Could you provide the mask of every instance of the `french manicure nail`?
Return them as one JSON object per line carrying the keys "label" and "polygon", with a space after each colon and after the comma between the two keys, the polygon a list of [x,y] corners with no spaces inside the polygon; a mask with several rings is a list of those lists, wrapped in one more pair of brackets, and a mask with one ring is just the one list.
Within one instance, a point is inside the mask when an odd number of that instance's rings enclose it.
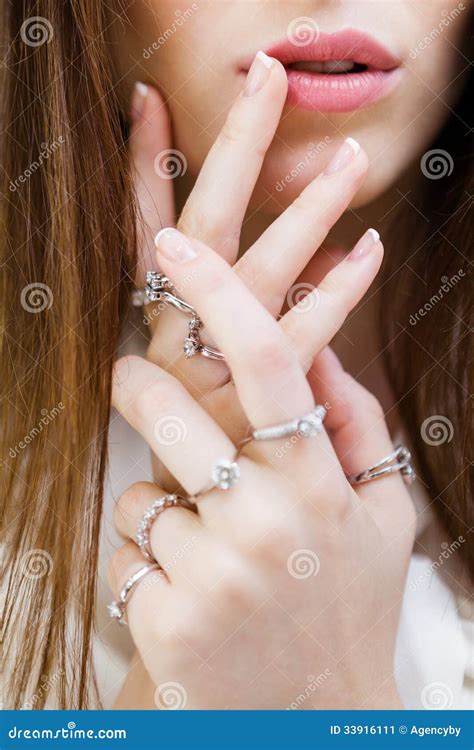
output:
{"label": "french manicure nail", "polygon": [[324,171],[324,175],[332,175],[340,171],[346,167],[360,151],[360,146],[358,142],[352,138],[347,138],[327,165]]}
{"label": "french manicure nail", "polygon": [[166,258],[170,261],[176,263],[185,263],[197,257],[197,252],[194,247],[186,237],[177,230],[172,228],[166,228],[159,231],[155,238],[155,244],[158,250],[158,253]]}
{"label": "french manicure nail", "polygon": [[270,75],[271,69],[273,65],[273,60],[263,52],[259,51],[255,57],[249,70],[243,92],[243,97],[250,97],[257,93],[264,85],[267,81]]}
{"label": "french manicure nail", "polygon": [[133,88],[131,100],[131,116],[133,121],[136,122],[139,118],[143,116],[149,89],[148,86],[141,82],[136,82]]}
{"label": "french manicure nail", "polygon": [[369,254],[370,252],[378,242],[380,238],[379,233],[374,229],[370,228],[360,239],[348,256],[350,260],[357,260]]}

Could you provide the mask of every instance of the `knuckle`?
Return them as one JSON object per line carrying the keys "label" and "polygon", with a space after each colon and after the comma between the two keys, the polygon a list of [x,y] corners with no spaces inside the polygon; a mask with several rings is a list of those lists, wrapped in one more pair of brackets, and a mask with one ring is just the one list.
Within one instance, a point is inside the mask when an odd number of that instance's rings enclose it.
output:
{"label": "knuckle", "polygon": [[218,146],[221,146],[225,148],[234,146],[240,142],[245,137],[246,133],[245,121],[240,117],[239,112],[232,108],[218,136],[217,140]]}
{"label": "knuckle", "polygon": [[325,311],[325,315],[336,322],[338,326],[343,322],[350,310],[350,306],[346,288],[340,283],[340,279],[337,279],[329,277],[323,280],[318,288],[321,306],[323,306]]}
{"label": "knuckle", "polygon": [[286,565],[287,558],[292,551],[302,546],[302,532],[297,522],[286,519],[278,519],[269,525],[256,544],[254,548],[254,553],[263,564],[280,569]]}
{"label": "knuckle", "polygon": [[177,395],[172,378],[165,377],[161,377],[154,381],[135,395],[134,404],[134,410],[139,418],[147,418],[163,414],[172,414],[176,411]]}
{"label": "knuckle", "polygon": [[224,269],[213,263],[206,263],[200,278],[201,290],[208,295],[218,292],[225,295],[227,287],[229,289],[229,281]]}
{"label": "knuckle", "polygon": [[128,520],[137,516],[138,512],[142,505],[142,498],[149,485],[145,482],[137,482],[125,490],[118,499],[114,507],[114,517],[115,525],[120,528],[123,526],[123,519]]}
{"label": "knuckle", "polygon": [[221,573],[218,579],[213,585],[211,591],[212,601],[223,611],[227,611],[231,608],[239,610],[244,610],[254,605],[255,597],[255,590],[254,577],[242,562],[230,565],[227,565],[225,571]]}
{"label": "knuckle", "polygon": [[295,354],[288,345],[286,341],[283,337],[275,336],[266,336],[264,341],[260,341],[253,351],[249,351],[249,356],[246,363],[249,367],[253,368],[255,372],[268,374],[270,372],[279,374],[289,372],[297,366],[297,359]]}

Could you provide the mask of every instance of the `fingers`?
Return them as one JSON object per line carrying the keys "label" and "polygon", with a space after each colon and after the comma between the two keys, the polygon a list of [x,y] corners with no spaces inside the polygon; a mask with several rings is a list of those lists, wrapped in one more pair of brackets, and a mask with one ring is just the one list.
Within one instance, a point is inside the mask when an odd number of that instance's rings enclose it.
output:
{"label": "fingers", "polygon": [[383,247],[376,230],[369,229],[363,236],[345,259],[327,273],[323,280],[282,317],[280,324],[294,346],[299,360],[306,372],[316,356],[332,339],[339,330],[348,314],[362,298],[378,272],[383,258]]}
{"label": "fingers", "polygon": [[[135,586],[129,596],[126,608],[126,619],[129,625],[135,641],[135,635],[144,632],[143,624],[149,621],[156,621],[170,598],[171,587],[165,572],[155,569],[147,573]],[[108,578],[110,586],[116,599],[118,599],[121,591],[127,580],[145,566],[150,564],[145,561],[137,545],[132,541],[128,541],[113,554],[108,569]],[[155,611],[155,616],[149,616]]]}
{"label": "fingers", "polygon": [[156,237],[159,264],[174,283],[180,283],[186,275],[194,280],[187,287],[187,299],[197,310],[209,332],[226,358],[236,385],[239,398],[250,422],[256,427],[287,420],[308,412],[314,405],[311,391],[294,352],[282,330],[270,314],[266,311],[223,259],[198,240],[190,240],[176,230],[164,230]]}
{"label": "fingers", "polygon": [[[321,399],[329,405],[325,425],[329,433],[337,456],[346,474],[355,475],[366,469],[392,452],[394,446],[388,431],[385,415],[381,406],[377,399],[344,370],[335,353],[328,346],[321,353],[312,366],[308,376],[316,398]],[[410,524],[413,519],[413,508],[400,471],[357,487],[357,492],[363,499],[372,504],[377,512],[382,516],[389,516],[392,524],[396,518],[403,525]]]}
{"label": "fingers", "polygon": [[171,153],[171,137],[169,116],[165,103],[157,90],[142,83],[136,83],[132,94],[131,111],[132,124],[129,142],[130,151],[135,171],[135,184],[140,214],[138,227],[139,249],[137,285],[143,285],[146,271],[156,269],[156,255],[154,250],[153,239],[160,227],[174,225],[174,200],[172,182],[163,165]]}
{"label": "fingers", "polygon": [[212,471],[217,461],[221,459],[233,459],[235,452],[235,446],[208,414],[190,395],[181,383],[153,364],[138,357],[131,356],[122,358],[115,364],[112,397],[112,404],[144,438],[158,458],[162,461],[188,494],[194,494],[209,485]]}
{"label": "fingers", "polygon": [[191,194],[184,208],[178,225],[180,230],[210,245],[230,262],[234,262],[237,254],[241,226],[248,203],[259,174],[265,154],[273,138],[281,115],[287,92],[287,77],[283,66],[277,61],[259,52],[253,62],[243,91],[230,110],[223,128],[207,157]]}
{"label": "fingers", "polygon": [[[170,581],[186,584],[191,579],[195,563],[195,554],[198,547],[203,550],[210,546],[210,540],[197,514],[185,508],[175,506],[162,511],[153,522],[149,533],[150,547],[154,557],[165,571]],[[119,499],[115,507],[114,517],[116,529],[124,538],[135,539],[138,525],[143,518],[144,514],[154,501],[166,495],[166,491],[153,483],[140,482],[128,488]]]}
{"label": "fingers", "polygon": [[305,267],[321,244],[332,227],[348,206],[365,179],[368,166],[367,156],[355,140],[348,138],[341,146],[326,169],[306,187],[293,204],[279,217],[270,226],[236,264],[236,269],[258,299],[276,316],[280,311],[289,287]]}

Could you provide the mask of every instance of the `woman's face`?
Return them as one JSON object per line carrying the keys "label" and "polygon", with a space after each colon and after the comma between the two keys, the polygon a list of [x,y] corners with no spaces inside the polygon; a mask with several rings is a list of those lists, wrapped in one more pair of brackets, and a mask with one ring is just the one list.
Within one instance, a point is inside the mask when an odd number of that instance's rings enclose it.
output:
{"label": "woman's face", "polygon": [[326,165],[343,137],[352,136],[368,151],[371,166],[366,184],[354,205],[363,205],[382,193],[428,147],[450,112],[469,64],[463,46],[473,0],[269,0],[138,0],[133,6],[127,36],[128,53],[121,61],[122,73],[132,80],[144,80],[160,87],[173,116],[174,146],[185,154],[191,175],[196,175],[225,118],[231,102],[240,93],[248,67],[258,49],[268,52],[282,61],[289,70],[289,98],[253,198],[253,208],[264,207],[272,213],[289,204],[309,181]]}

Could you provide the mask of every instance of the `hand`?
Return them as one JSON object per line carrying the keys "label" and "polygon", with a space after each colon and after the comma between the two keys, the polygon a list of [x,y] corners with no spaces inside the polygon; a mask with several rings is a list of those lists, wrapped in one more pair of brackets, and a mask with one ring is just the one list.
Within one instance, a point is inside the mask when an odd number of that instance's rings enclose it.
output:
{"label": "hand", "polygon": [[[162,513],[151,528],[152,552],[167,573],[149,573],[135,589],[126,610],[130,629],[141,658],[156,687],[157,707],[165,707],[167,683],[175,683],[186,708],[284,708],[302,700],[301,708],[400,708],[393,681],[393,659],[399,613],[414,531],[414,511],[399,473],[352,490],[343,472],[360,470],[393,450],[378,402],[342,370],[330,351],[325,349],[319,358],[318,400],[330,403],[325,430],[315,438],[247,443],[238,460],[242,478],[230,491],[212,490],[199,499],[199,515],[177,507]],[[225,356],[246,421],[258,428],[308,413],[315,400],[293,344],[286,332],[298,315],[294,307],[278,324],[224,260],[200,242],[172,230],[160,235],[159,265],[177,287],[188,277],[186,298],[198,311],[211,335]],[[230,438],[175,377],[150,362],[132,356],[116,363],[113,404],[145,439],[188,494],[193,495],[207,484],[216,459],[234,456],[235,447]],[[123,536],[131,539],[146,507],[164,491],[155,485],[142,482],[125,493],[117,505],[116,524]],[[111,566],[111,583],[117,594],[126,579],[145,564],[136,543],[129,541],[116,553]],[[171,411],[185,424],[185,438],[177,445],[167,445],[155,435],[156,422]],[[382,247],[375,241],[362,255],[357,252],[344,261],[357,277],[361,265],[374,263]],[[312,322],[319,330],[319,346],[325,347],[329,333],[323,318]],[[297,565],[306,556],[310,569]]]}
{"label": "hand", "polygon": [[[366,263],[334,266],[339,257],[319,248],[330,228],[345,210],[366,177],[368,159],[362,149],[356,154],[349,144],[342,144],[342,152],[336,159],[340,170],[321,174],[309,184],[294,204],[289,207],[236,262],[243,219],[267,150],[275,134],[287,93],[287,76],[281,64],[274,60],[260,89],[251,96],[240,96],[233,105],[220,135],[210,152],[178,222],[178,229],[212,246],[233,266],[236,274],[274,317],[279,315],[292,284],[304,282],[305,289],[320,287],[306,303],[307,313],[283,319],[281,325],[289,337],[304,369],[308,371],[321,348],[339,329],[348,313],[363,296],[377,271],[382,258],[380,243]],[[248,431],[248,422],[229,381],[228,369],[223,363],[210,362],[199,356],[189,360],[184,359],[182,347],[188,323],[181,313],[168,306],[158,314],[147,308],[152,334],[148,358],[177,377],[237,444]],[[153,167],[156,155],[165,153],[172,147],[166,109],[157,91],[149,86],[145,97],[137,90],[133,108],[135,118],[130,141],[137,174],[137,191],[143,219],[138,228],[143,239],[141,254],[141,282],[145,270],[157,268],[153,238],[161,227],[174,225],[175,217],[172,181],[159,175]],[[176,485],[162,467],[156,467],[155,476],[167,488],[174,489]],[[188,283],[184,280],[180,294],[186,299]],[[328,149],[323,142],[322,147],[334,153],[336,143]],[[311,380],[318,377],[314,371]]]}

